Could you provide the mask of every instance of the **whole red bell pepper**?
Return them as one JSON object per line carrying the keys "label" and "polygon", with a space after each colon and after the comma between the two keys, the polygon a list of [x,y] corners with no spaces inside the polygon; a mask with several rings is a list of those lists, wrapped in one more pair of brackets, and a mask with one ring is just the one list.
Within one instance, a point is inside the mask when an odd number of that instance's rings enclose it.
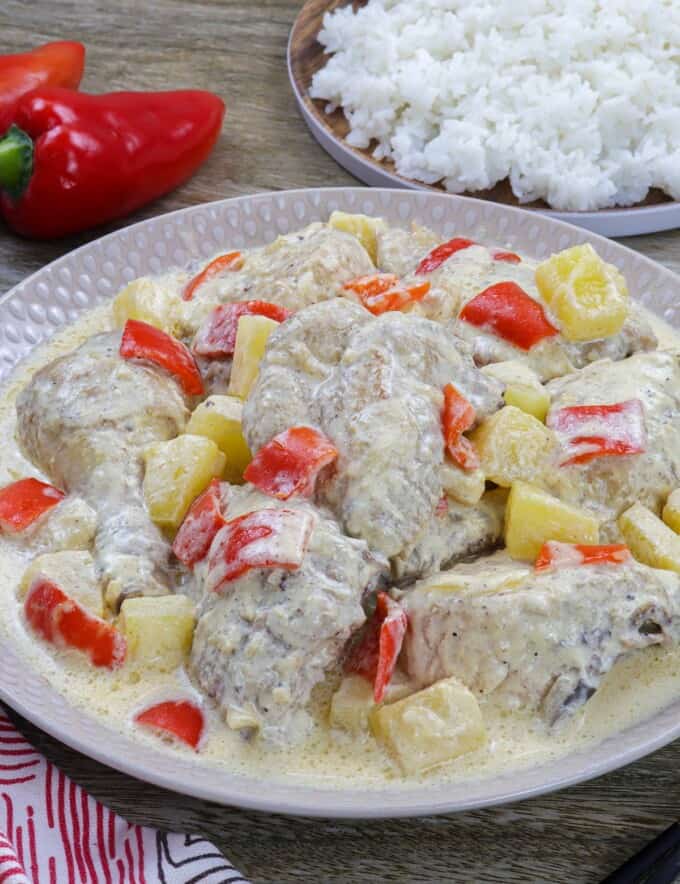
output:
{"label": "whole red bell pepper", "polygon": [[126,215],[171,190],[188,178],[208,156],[219,134],[225,109],[222,99],[205,91],[147,92],[124,92],[93,96],[58,88],[40,88],[22,97],[15,107],[12,127],[0,141],[0,211],[8,225],[22,235],[38,238],[57,237],[81,231]]}
{"label": "whole red bell pepper", "polygon": [[15,105],[24,94],[37,88],[47,86],[58,86],[70,89],[77,89],[83,75],[85,56],[85,47],[80,42],[60,41],[45,44],[27,52],[16,54],[0,56],[0,134],[4,133],[12,123]]}

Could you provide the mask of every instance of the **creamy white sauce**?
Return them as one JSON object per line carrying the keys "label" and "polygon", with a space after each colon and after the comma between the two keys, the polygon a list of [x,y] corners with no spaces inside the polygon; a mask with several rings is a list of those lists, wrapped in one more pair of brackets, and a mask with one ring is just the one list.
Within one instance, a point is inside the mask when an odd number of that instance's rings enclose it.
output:
{"label": "creamy white sauce", "polygon": [[[245,740],[225,725],[220,715],[205,703],[208,723],[206,740],[198,757],[188,749],[160,741],[158,737],[133,726],[132,717],[139,708],[172,696],[197,696],[183,669],[166,675],[155,671],[140,672],[131,662],[115,673],[93,667],[75,652],[57,653],[25,629],[17,591],[23,572],[36,553],[0,535],[0,635],[71,703],[114,729],[132,735],[136,740],[195,757],[228,770],[274,780],[291,780],[330,787],[407,788],[417,782],[438,783],[472,777],[479,778],[544,763],[600,740],[654,714],[680,695],[680,649],[665,650],[654,648],[635,653],[615,666],[595,695],[562,729],[548,735],[541,721],[520,712],[507,713],[488,698],[481,703],[488,736],[485,746],[426,774],[405,778],[370,736],[360,737],[327,728],[325,721],[329,699],[335,684],[332,678],[315,691],[313,706],[317,723],[310,739],[303,745],[284,750]],[[41,476],[38,470],[24,458],[14,442],[16,396],[37,369],[76,347],[88,336],[114,327],[110,307],[101,307],[82,318],[24,361],[4,388],[0,406],[0,436],[4,441],[0,455],[0,486],[27,475]],[[679,347],[680,340],[676,332],[664,322],[647,314],[663,347]]]}

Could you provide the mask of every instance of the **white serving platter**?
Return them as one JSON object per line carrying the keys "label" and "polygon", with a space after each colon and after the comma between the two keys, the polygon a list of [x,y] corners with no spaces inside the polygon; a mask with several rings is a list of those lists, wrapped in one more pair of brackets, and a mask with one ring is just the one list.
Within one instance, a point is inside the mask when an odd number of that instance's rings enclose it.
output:
{"label": "white serving platter", "polygon": [[[0,381],[6,380],[16,364],[42,342],[89,309],[110,300],[121,287],[137,275],[158,273],[225,250],[259,245],[316,220],[324,220],[335,209],[381,216],[404,227],[416,220],[439,231],[444,239],[456,234],[507,247],[537,258],[583,241],[591,241],[605,259],[616,263],[625,274],[633,294],[668,322],[680,328],[680,278],[646,258],[611,241],[547,217],[486,201],[415,191],[342,188],[266,193],[206,204],[144,221],[85,245],[37,272],[0,298]],[[170,789],[222,803],[273,812],[330,817],[390,817],[452,812],[522,799],[595,777],[638,759],[680,736],[680,699],[657,714],[591,748],[533,768],[482,779],[469,779],[451,784],[407,785],[389,789],[331,788],[294,782],[283,772],[275,781],[234,774],[225,766],[200,762],[196,756],[136,742],[69,703],[20,656],[13,640],[0,623],[0,698],[42,729],[76,749],[118,770]]]}

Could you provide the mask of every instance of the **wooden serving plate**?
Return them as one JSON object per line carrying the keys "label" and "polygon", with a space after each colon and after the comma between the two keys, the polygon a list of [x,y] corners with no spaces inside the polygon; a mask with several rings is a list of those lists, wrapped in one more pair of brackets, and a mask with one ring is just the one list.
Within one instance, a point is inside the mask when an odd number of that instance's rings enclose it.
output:
{"label": "wooden serving plate", "polygon": [[[288,62],[289,76],[303,117],[317,140],[339,163],[359,179],[371,185],[446,192],[440,184],[430,185],[399,175],[391,159],[377,160],[371,155],[374,144],[364,150],[350,146],[345,139],[349,129],[348,122],[341,107],[330,114],[326,110],[326,101],[311,99],[309,90],[313,76],[330,59],[317,39],[325,13],[350,4],[356,10],[366,4],[367,0],[306,0],[292,27],[288,47]],[[462,195],[544,212],[607,236],[621,236],[655,232],[680,226],[680,205],[658,188],[650,190],[644,201],[632,207],[605,209],[593,212],[564,212],[553,210],[542,200],[519,204],[506,178],[491,189]]]}

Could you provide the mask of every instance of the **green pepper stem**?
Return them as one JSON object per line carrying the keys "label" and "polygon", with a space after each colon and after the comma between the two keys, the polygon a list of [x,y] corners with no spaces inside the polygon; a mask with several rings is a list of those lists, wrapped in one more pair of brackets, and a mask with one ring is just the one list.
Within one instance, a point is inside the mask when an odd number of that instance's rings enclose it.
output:
{"label": "green pepper stem", "polygon": [[0,191],[4,191],[13,199],[18,199],[25,189],[33,171],[33,142],[29,135],[15,125],[12,125],[5,135],[0,138]]}

